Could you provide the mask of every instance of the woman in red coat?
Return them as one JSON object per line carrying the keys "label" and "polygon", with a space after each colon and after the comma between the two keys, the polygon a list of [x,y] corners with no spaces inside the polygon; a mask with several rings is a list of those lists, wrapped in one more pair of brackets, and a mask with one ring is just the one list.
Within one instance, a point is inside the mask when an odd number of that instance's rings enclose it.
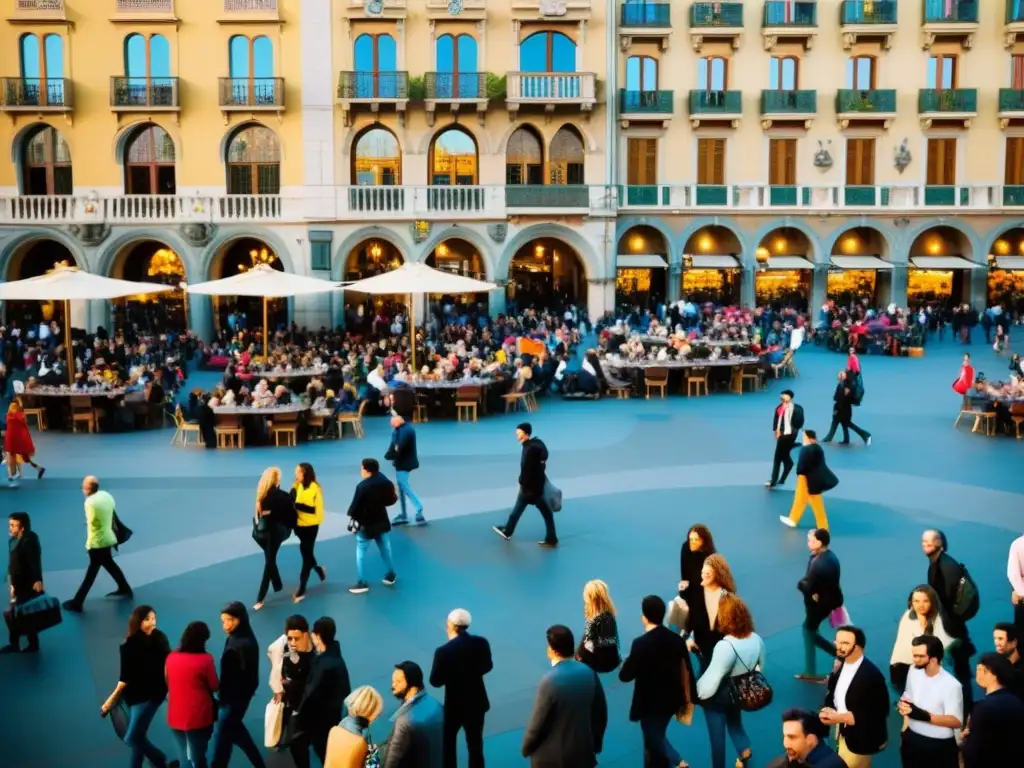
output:
{"label": "woman in red coat", "polygon": [[20,475],[20,467],[19,460],[29,464],[37,470],[38,479],[42,479],[46,469],[33,462],[35,450],[22,407],[18,400],[13,400],[7,414],[7,426],[3,446],[8,466],[8,483],[15,486]]}
{"label": "woman in red coat", "polygon": [[957,393],[963,396],[963,407],[968,408],[968,394],[973,387],[975,382],[975,370],[971,364],[970,355],[965,353],[959,376],[955,381],[953,385],[953,390]]}

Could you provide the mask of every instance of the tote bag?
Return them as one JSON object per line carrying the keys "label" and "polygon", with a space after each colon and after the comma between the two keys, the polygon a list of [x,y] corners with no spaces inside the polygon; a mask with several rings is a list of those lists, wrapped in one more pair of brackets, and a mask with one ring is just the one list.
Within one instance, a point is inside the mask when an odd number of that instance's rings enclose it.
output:
{"label": "tote bag", "polygon": [[277,747],[281,740],[285,705],[283,701],[276,701],[272,699],[266,706],[264,722],[265,728],[264,745],[268,748],[273,748]]}
{"label": "tote bag", "polygon": [[842,626],[847,626],[852,624],[852,620],[845,606],[841,606],[831,612],[829,619],[830,625],[834,630]]}
{"label": "tote bag", "polygon": [[554,512],[559,512],[562,508],[563,498],[562,491],[558,488],[547,478],[543,490],[543,497],[549,508]]}

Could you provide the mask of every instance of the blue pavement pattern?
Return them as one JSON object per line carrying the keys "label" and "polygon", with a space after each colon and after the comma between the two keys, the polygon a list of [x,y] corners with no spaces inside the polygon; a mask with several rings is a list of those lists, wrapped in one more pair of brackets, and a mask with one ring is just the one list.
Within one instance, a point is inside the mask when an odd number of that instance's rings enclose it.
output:
{"label": "blue pavement pattern", "polygon": [[[776,692],[771,708],[745,717],[759,767],[781,752],[780,712],[787,706],[820,707],[823,688],[794,682],[802,662],[802,602],[794,587],[806,566],[805,530],[785,530],[776,519],[790,508],[791,492],[764,490],[772,453],[771,411],[782,388],[793,387],[813,429],[828,429],[834,378],[845,357],[810,348],[799,355],[801,379],[771,382],[766,393],[658,400],[579,402],[546,401],[530,419],[550,449],[549,473],[565,492],[565,508],[557,517],[561,548],[547,552],[534,544],[543,531],[539,514],[529,509],[511,544],[498,539],[489,527],[503,521],[515,496],[519,451],[513,433],[519,415],[487,417],[476,424],[436,422],[418,426],[421,468],[412,478],[432,525],[392,534],[399,579],[393,590],[379,585],[383,570],[371,551],[375,580],[368,595],[352,596],[345,590],[354,580],[354,547],[344,517],[363,456],[383,457],[390,429],[382,417],[367,422],[367,439],[231,452],[171,449],[169,431],[97,436],[46,433],[37,437],[38,458],[49,468],[44,481],[25,480],[18,491],[0,490],[0,512],[28,510],[42,542],[48,592],[69,598],[85,567],[81,477],[93,472],[116,498],[119,513],[136,534],[118,559],[136,591],[136,602],[152,604],[173,645],[188,621],[202,618],[214,633],[210,651],[220,653],[219,609],[231,599],[253,604],[263,561],[248,524],[258,475],[273,463],[290,475],[295,462],[311,461],[324,485],[328,514],[317,553],[329,574],[325,586],[314,581],[306,601],[296,609],[288,598],[297,578],[300,558],[292,540],[279,558],[286,585],[253,620],[264,647],[282,632],[284,618],[294,612],[335,617],[354,684],[372,684],[385,695],[389,708],[371,729],[377,741],[386,738],[396,703],[389,695],[392,665],[409,658],[428,669],[449,609],[462,606],[473,612],[473,631],[490,638],[496,670],[486,679],[493,708],[487,718],[485,748],[489,766],[522,766],[519,747],[538,679],[548,670],[543,630],[554,622],[582,631],[582,586],[592,577],[607,580],[619,609],[623,651],[640,631],[639,602],[649,592],[671,597],[678,579],[678,550],[690,524],[705,522],[729,561],[769,650],[766,673]],[[963,348],[948,342],[930,346],[924,359],[863,358],[867,396],[854,418],[875,436],[871,448],[828,446],[828,460],[842,482],[826,499],[849,612],[869,636],[867,655],[885,670],[909,590],[926,579],[926,563],[918,544],[923,528],[939,524],[948,534],[954,556],[967,562],[981,589],[984,607],[971,625],[978,648],[989,649],[991,624],[1011,617],[1005,568],[1008,545],[1021,532],[1023,442],[951,429],[960,402],[951,389]],[[0,657],[0,719],[7,733],[2,764],[16,768],[107,768],[128,763],[128,752],[99,717],[99,706],[118,680],[118,651],[131,605],[102,598],[113,586],[103,573],[82,616],[67,615],[62,625],[43,635],[40,656]],[[605,677],[611,715],[601,765],[633,768],[642,764],[640,730],[626,719],[631,688]],[[702,714],[689,729],[674,723],[669,737],[694,768],[710,765],[710,753]],[[976,369],[1002,379],[1007,363],[976,343]],[[263,687],[246,720],[259,741],[267,687]],[[893,717],[890,749],[874,765],[898,766],[898,724]],[[150,733],[155,744],[171,749],[164,708]],[[289,756],[272,754],[267,765],[291,768]]]}

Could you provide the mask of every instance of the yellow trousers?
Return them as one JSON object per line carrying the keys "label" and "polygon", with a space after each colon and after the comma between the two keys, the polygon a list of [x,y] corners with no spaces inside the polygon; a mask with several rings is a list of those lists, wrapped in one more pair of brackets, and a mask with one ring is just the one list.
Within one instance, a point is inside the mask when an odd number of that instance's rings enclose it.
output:
{"label": "yellow trousers", "polygon": [[817,528],[828,529],[828,521],[822,495],[813,495],[809,494],[805,476],[797,475],[795,494],[789,517],[795,525],[799,523],[809,502],[813,511]]}
{"label": "yellow trousers", "polygon": [[839,736],[837,742],[837,754],[845,763],[850,768],[870,768],[872,760],[872,756],[857,755],[851,752],[842,736]]}

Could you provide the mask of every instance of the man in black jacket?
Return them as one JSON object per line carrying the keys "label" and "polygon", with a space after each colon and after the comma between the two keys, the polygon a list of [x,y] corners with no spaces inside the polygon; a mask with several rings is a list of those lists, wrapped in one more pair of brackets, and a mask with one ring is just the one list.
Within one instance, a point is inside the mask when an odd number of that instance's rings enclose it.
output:
{"label": "man in black jacket", "polygon": [[982,655],[977,666],[977,681],[987,694],[975,704],[968,727],[963,732],[964,739],[962,750],[964,768],[988,768],[998,766],[1024,765],[1024,744],[1021,739],[1021,732],[1024,727],[1024,704],[1008,689],[1013,673],[1012,667],[1006,658],[993,652]]}
{"label": "man in black jacket", "polygon": [[243,719],[259,686],[259,665],[260,649],[250,624],[247,610],[242,603],[236,601],[228,604],[221,612],[221,624],[227,636],[221,660],[218,716],[213,738],[211,768],[227,768],[234,745],[238,746],[255,768],[266,768],[261,752],[244,724]]}
{"label": "man in black jacket", "polygon": [[876,666],[863,655],[867,637],[860,628],[847,625],[837,628],[835,646],[837,655],[842,664],[828,678],[825,706],[818,715],[822,723],[829,726],[838,726],[837,753],[849,768],[870,768],[872,756],[882,751],[888,742],[887,723],[890,702],[885,678]]}
{"label": "man in black jacket", "polygon": [[797,588],[803,595],[805,610],[805,620],[803,626],[803,634],[805,654],[805,673],[796,675],[796,679],[808,682],[822,682],[825,678],[816,674],[816,648],[820,648],[832,657],[836,656],[834,645],[823,637],[818,630],[821,623],[829,617],[832,612],[843,605],[844,600],[840,585],[840,564],[836,555],[830,551],[830,533],[824,529],[816,529],[808,533],[807,544],[811,553],[805,577],[798,582]]}
{"label": "man in black jacket", "polygon": [[619,672],[620,682],[635,682],[629,717],[631,722],[639,722],[643,735],[645,768],[674,768],[684,761],[667,739],[666,731],[673,717],[681,712],[692,711],[692,703],[695,698],[690,688],[694,681],[686,642],[681,636],[662,626],[667,607],[660,597],[651,595],[642,599],[641,612],[645,634],[633,641],[630,651]]}
{"label": "man in black jacket", "polygon": [[[44,591],[41,555],[41,547],[37,534],[31,530],[29,514],[23,512],[14,512],[9,515],[10,550],[8,572],[12,602],[8,610],[4,612],[9,631],[9,644],[0,649],[0,654],[19,653],[21,635],[17,628],[13,613],[15,606],[33,599]],[[28,643],[23,653],[37,653],[39,649],[38,633],[25,633]]]}
{"label": "man in black jacket", "polygon": [[[850,379],[851,373],[846,371],[839,371],[838,380],[833,399],[834,403],[832,420],[830,428],[823,442],[830,443],[834,438],[837,428],[841,425],[843,433],[842,445],[849,445],[849,430],[853,431],[869,446],[871,442],[871,435],[853,423],[852,418],[854,399],[853,389],[855,382]],[[851,374],[855,377],[860,374],[855,373]]]}
{"label": "man in black jacket", "polygon": [[364,458],[361,464],[361,482],[357,485],[348,512],[350,530],[354,531],[356,540],[356,561],[358,582],[348,590],[354,594],[362,594],[369,590],[365,569],[365,555],[371,543],[375,542],[387,569],[383,582],[386,586],[393,586],[397,578],[393,562],[389,535],[392,524],[388,517],[387,508],[397,502],[397,496],[394,484],[380,472],[380,466],[376,459]]}
{"label": "man in black jacket", "polygon": [[[775,439],[775,449],[771,477],[766,487],[773,488],[780,483],[784,484],[786,479],[793,467],[793,461],[790,455],[795,446],[797,437],[804,423],[804,413],[802,407],[793,402],[794,393],[790,390],[784,390],[780,396],[780,404],[773,412],[773,418],[772,427]],[[780,467],[783,471],[780,478],[779,474]]]}
{"label": "man in black jacket", "polygon": [[833,489],[839,481],[826,464],[824,451],[818,443],[815,430],[804,430],[803,443],[798,459],[797,468],[797,483],[792,507],[789,516],[780,516],[780,522],[794,529],[798,524],[809,502],[812,508],[817,529],[828,530],[828,520],[822,496],[824,492]]}
{"label": "man in black jacket", "polygon": [[415,428],[396,413],[391,416],[392,438],[384,460],[392,461],[395,468],[401,511],[392,521],[393,526],[408,525],[407,500],[415,507],[415,525],[427,524],[423,512],[423,504],[410,487],[410,473],[419,468]]}
{"label": "man in black jacket", "polygon": [[293,716],[292,741],[290,749],[296,768],[306,768],[310,767],[309,750],[310,746],[323,764],[325,760],[329,731],[342,720],[345,699],[351,692],[350,676],[336,638],[336,623],[329,617],[321,617],[314,622],[311,635],[317,655],[312,664],[300,703]]}
{"label": "man in black jacket", "polygon": [[431,686],[445,688],[444,709],[444,768],[457,768],[457,736],[460,728],[464,730],[469,756],[469,768],[484,768],[483,733],[485,714],[489,709],[489,702],[483,677],[493,669],[493,664],[490,646],[485,638],[470,634],[471,614],[463,609],[455,609],[449,615],[447,621],[448,642],[436,649],[429,678]]}
{"label": "man in black jacket", "polygon": [[554,521],[553,513],[544,496],[546,481],[546,464],[548,453],[546,446],[539,438],[532,437],[532,427],[530,423],[521,423],[516,430],[517,439],[522,446],[521,467],[519,478],[520,489],[513,509],[505,526],[493,526],[493,530],[507,541],[512,538],[516,526],[527,506],[532,504],[539,510],[544,520],[546,529],[545,539],[537,543],[546,547],[557,547],[558,541]]}

